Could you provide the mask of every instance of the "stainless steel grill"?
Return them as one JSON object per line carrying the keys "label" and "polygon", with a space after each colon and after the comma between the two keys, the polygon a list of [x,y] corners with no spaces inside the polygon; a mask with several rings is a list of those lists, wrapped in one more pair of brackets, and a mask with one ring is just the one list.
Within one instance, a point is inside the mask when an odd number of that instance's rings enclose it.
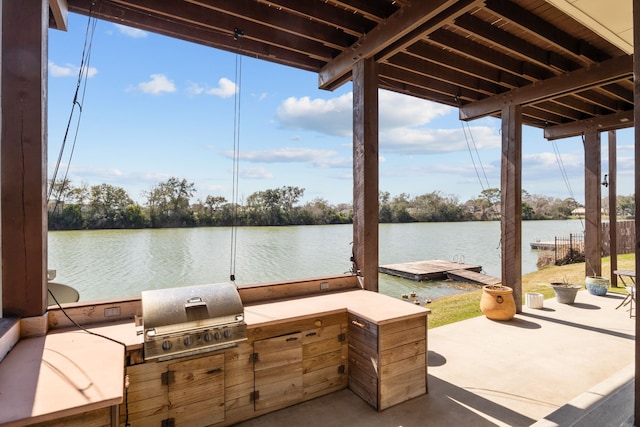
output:
{"label": "stainless steel grill", "polygon": [[232,283],[216,283],[196,286],[141,291],[142,310],[144,334],[144,360],[165,360],[227,348],[247,339],[244,309],[236,286]]}

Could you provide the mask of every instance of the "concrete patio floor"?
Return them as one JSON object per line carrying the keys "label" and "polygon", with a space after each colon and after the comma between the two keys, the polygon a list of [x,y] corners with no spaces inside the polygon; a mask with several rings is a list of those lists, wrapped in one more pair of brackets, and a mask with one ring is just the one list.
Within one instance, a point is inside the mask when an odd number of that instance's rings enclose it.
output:
{"label": "concrete patio floor", "polygon": [[523,308],[523,312],[508,322],[490,321],[483,316],[428,330],[429,393],[378,413],[348,389],[238,424],[243,427],[300,426],[408,427],[419,426],[587,426],[611,426],[632,425],[633,406],[635,317],[630,318],[629,305],[616,309],[625,296],[610,293],[605,296],[594,296],[585,291],[579,291],[574,305],[558,304],[554,298],[545,300],[543,309]]}

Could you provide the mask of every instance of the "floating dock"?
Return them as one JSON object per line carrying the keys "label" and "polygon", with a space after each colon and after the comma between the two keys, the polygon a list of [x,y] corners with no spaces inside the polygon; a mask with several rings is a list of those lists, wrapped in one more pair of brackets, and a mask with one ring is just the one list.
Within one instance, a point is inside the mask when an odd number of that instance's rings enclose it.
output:
{"label": "floating dock", "polygon": [[467,264],[441,260],[428,260],[424,261],[419,261],[384,265],[379,267],[379,272],[415,281],[434,280],[444,280],[449,279],[485,285],[491,285],[501,283],[501,279],[481,273],[482,267],[478,265]]}
{"label": "floating dock", "polygon": [[458,281],[475,283],[482,285],[494,285],[501,284],[501,279],[496,277],[491,276],[482,273],[469,270],[460,269],[460,270],[447,271],[447,275],[450,279]]}

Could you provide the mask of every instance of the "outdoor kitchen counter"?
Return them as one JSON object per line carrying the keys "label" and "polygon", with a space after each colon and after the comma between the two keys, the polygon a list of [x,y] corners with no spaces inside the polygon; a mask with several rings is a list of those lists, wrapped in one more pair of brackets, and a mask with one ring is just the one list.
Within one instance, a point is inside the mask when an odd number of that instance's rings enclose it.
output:
{"label": "outdoor kitchen counter", "polygon": [[[21,339],[0,364],[0,426],[20,426],[47,421],[112,407],[116,408],[123,398],[124,359],[125,349],[121,344],[74,328],[51,332],[46,336]],[[129,348],[141,347],[133,321],[90,328],[94,332],[99,333],[121,342]]]}
{"label": "outdoor kitchen counter", "polygon": [[[27,338],[19,341],[0,364],[0,426],[21,426],[89,413],[93,411],[114,408],[123,401],[123,391],[125,351],[142,350],[143,340],[141,327],[136,327],[134,320],[118,323],[111,323],[88,327],[91,331],[111,338],[107,339],[74,328],[55,330],[42,337]],[[348,312],[380,325],[395,321],[425,316],[429,313],[428,309],[391,297],[365,290],[350,291],[244,306],[247,328],[255,328],[324,315]]]}
{"label": "outdoor kitchen counter", "polygon": [[320,314],[330,314],[348,311],[376,324],[381,325],[401,319],[425,316],[431,310],[389,296],[366,290],[349,291],[275,302],[244,306],[245,320],[249,328],[274,323],[278,323],[292,319],[316,316]]}

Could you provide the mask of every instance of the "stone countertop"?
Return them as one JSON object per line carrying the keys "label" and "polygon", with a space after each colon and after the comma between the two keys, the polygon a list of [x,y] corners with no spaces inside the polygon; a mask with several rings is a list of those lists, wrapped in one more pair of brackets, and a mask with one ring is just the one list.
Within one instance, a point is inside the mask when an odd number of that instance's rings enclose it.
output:
{"label": "stone countertop", "polygon": [[44,422],[63,417],[112,406],[121,403],[123,398],[124,360],[125,349],[121,344],[78,330],[52,333],[45,336],[22,339],[17,344],[0,364],[0,426],[20,426],[38,422]]}
{"label": "stone countertop", "polygon": [[277,302],[272,302],[245,306],[245,317],[248,327],[259,326],[270,323],[277,323],[296,318],[301,318],[346,311],[364,318],[379,325],[395,321],[401,318],[408,318],[428,315],[430,310],[412,303],[370,291],[362,290],[353,290],[344,292],[313,296]]}

